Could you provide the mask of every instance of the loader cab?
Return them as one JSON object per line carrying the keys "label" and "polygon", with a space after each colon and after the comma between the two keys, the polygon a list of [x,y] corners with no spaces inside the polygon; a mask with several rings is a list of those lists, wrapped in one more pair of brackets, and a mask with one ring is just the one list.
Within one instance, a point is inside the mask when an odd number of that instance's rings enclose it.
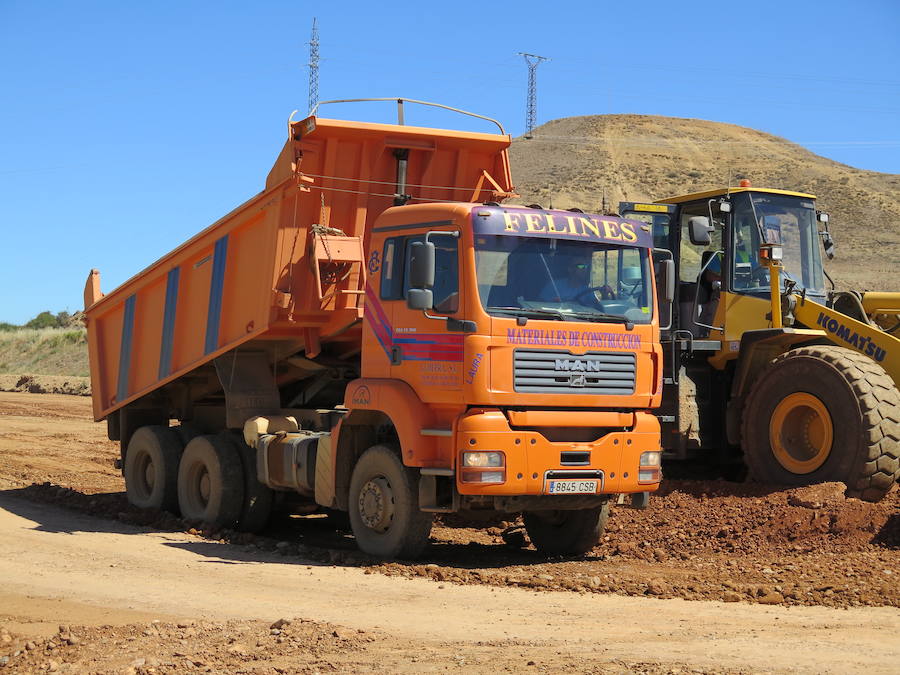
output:
{"label": "loader cab", "polygon": [[[782,289],[789,283],[812,299],[823,300],[826,295],[814,199],[812,195],[777,190],[751,189],[747,186],[671,198],[659,204],[621,203],[622,216],[641,219],[652,224],[655,246],[672,252],[677,267],[678,301],[676,314],[673,318],[673,330],[689,332],[693,339],[716,338],[726,332],[725,324],[731,317],[718,306],[724,293],[767,301],[769,294],[769,278],[767,269],[759,260],[759,247],[767,243],[780,245],[783,250],[783,267]],[[708,240],[698,240],[692,236],[692,221],[699,218],[708,221]],[[763,328],[767,325],[747,325],[741,320],[741,329]]]}

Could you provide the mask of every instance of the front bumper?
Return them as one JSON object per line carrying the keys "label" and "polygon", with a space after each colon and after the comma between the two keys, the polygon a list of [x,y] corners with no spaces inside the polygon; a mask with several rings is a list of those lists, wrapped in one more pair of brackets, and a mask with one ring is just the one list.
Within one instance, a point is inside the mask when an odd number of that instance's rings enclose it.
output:
{"label": "front bumper", "polygon": [[[455,436],[456,446],[456,486],[459,494],[502,496],[547,494],[547,480],[580,477],[598,480],[598,494],[648,492],[657,490],[660,482],[639,482],[639,460],[643,452],[660,450],[660,427],[656,417],[646,412],[622,413],[579,413],[543,411],[529,419],[538,421],[542,426],[513,427],[505,414],[498,409],[477,409],[468,411],[458,422]],[[463,483],[460,454],[467,451],[501,451],[505,458],[505,482],[497,484]],[[548,440],[551,428],[548,424],[551,414],[555,427],[572,428],[574,422],[596,420],[600,414],[617,422],[616,427],[591,442],[555,442]],[[581,462],[573,464],[564,453],[576,453]],[[528,421],[528,417],[520,417],[517,422]]]}

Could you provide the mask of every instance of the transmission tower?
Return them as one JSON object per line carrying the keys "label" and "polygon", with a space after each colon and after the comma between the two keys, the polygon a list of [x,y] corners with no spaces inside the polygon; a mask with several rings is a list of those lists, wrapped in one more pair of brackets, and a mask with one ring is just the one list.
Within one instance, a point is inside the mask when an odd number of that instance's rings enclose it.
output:
{"label": "transmission tower", "polygon": [[311,37],[309,43],[309,111],[312,111],[319,100],[318,88],[319,76],[319,44],[317,22],[316,18],[313,19]]}
{"label": "transmission tower", "polygon": [[536,71],[538,66],[543,61],[549,60],[547,57],[521,52],[517,54],[524,56],[528,69],[528,89],[526,107],[526,138],[531,138],[533,129],[536,123],[536,101],[537,97],[536,84]]}

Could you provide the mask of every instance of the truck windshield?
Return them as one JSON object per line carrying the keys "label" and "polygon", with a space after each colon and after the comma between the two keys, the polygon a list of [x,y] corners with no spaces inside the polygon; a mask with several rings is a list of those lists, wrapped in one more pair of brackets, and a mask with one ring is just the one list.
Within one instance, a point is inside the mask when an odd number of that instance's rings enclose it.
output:
{"label": "truck windshield", "polygon": [[561,320],[610,321],[649,323],[652,317],[652,299],[648,257],[646,249],[595,242],[572,241],[561,239],[478,234],[475,238],[475,252],[479,294],[483,307],[491,315],[537,317]]}
{"label": "truck windshield", "polygon": [[768,271],[759,264],[758,253],[761,237],[767,237],[772,244],[780,242],[783,247],[783,279],[796,281],[798,290],[803,289],[814,295],[824,295],[824,279],[819,247],[819,239],[814,202],[806,198],[784,195],[760,193],[741,193],[733,197],[734,210],[733,219],[734,252],[732,274],[732,287],[739,292],[769,292]]}

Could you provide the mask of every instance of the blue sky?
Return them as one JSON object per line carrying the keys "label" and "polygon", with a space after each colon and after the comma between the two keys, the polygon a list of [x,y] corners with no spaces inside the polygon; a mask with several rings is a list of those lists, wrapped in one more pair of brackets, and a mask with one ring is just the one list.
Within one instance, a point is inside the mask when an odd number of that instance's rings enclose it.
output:
{"label": "blue sky", "polygon": [[[320,99],[403,96],[434,101],[496,117],[516,136],[524,129],[526,68],[519,51],[550,57],[538,70],[538,123],[575,114],[634,113],[699,118],[748,126],[787,138],[831,159],[869,170],[900,174],[900,4],[894,0],[707,2],[405,2],[159,1],[143,3],[82,0],[77,2],[0,0],[0,321],[22,323],[41,311],[80,310],[84,282],[91,267],[99,268],[107,292],[258,191],[285,137],[288,114],[307,110],[308,40],[313,15],[320,25]],[[329,106],[324,116],[392,122],[394,109],[387,104]],[[490,128],[445,114],[409,110],[407,123],[485,130]]]}

